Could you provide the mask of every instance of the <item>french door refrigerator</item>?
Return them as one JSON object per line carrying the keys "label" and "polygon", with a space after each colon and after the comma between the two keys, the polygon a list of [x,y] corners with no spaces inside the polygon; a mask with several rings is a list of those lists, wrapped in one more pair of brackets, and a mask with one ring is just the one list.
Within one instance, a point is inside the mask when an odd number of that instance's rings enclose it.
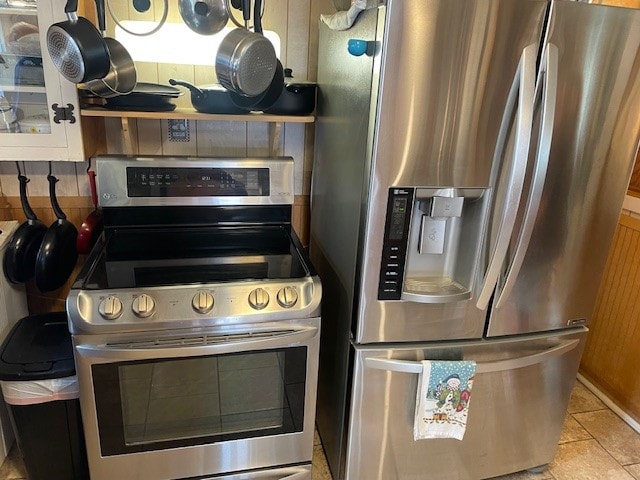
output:
{"label": "french door refrigerator", "polygon": [[[363,11],[352,28],[339,32],[320,25],[318,72],[319,94],[311,200],[311,256],[324,285],[317,425],[334,479],[478,479],[541,467],[553,460],[603,270],[640,139],[640,11],[560,0],[388,0],[377,8]],[[413,440],[413,423],[420,364],[421,360],[474,360],[477,366],[464,439]],[[350,42],[367,46],[363,55],[349,53]]]}

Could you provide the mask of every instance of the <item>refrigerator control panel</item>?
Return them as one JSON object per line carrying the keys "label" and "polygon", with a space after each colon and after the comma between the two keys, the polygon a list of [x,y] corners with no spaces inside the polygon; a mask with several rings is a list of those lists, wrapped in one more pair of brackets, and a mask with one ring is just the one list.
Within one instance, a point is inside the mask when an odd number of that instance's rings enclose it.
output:
{"label": "refrigerator control panel", "polygon": [[407,243],[411,218],[411,212],[413,204],[414,188],[390,188],[387,208],[381,267],[379,281],[378,300],[400,300],[402,293],[402,284],[404,273],[404,268],[407,251]]}

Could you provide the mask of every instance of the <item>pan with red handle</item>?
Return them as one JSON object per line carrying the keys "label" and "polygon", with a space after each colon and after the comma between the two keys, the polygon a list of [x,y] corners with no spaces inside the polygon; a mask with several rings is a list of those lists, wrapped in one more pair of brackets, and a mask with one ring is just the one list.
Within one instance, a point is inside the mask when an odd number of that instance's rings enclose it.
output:
{"label": "pan with red handle", "polygon": [[103,216],[101,210],[98,209],[96,182],[95,178],[97,174],[92,170],[87,170],[91,193],[92,202],[94,206],[94,210],[86,217],[79,229],[76,246],[78,254],[87,254],[91,249],[97,240],[103,229]]}
{"label": "pan with red handle", "polygon": [[28,201],[26,191],[26,186],[29,180],[26,176],[19,172],[18,178],[20,183],[20,197],[23,210],[27,220],[21,224],[12,236],[8,244],[3,257],[3,269],[6,277],[10,282],[15,284],[27,282],[33,278],[34,274],[36,259],[42,240],[48,228],[37,218]]}
{"label": "pan with red handle", "polygon": [[76,245],[78,232],[75,226],[69,222],[60,207],[56,197],[56,184],[59,180],[50,173],[47,177],[52,207],[57,218],[46,231],[39,249],[35,266],[35,285],[42,292],[54,291],[64,285],[74,268],[78,257]]}

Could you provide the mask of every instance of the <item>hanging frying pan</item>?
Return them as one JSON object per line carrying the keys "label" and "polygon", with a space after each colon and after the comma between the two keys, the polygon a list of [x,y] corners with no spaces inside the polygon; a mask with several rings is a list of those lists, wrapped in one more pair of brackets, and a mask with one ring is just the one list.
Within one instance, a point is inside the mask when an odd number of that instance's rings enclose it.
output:
{"label": "hanging frying pan", "polygon": [[26,176],[20,173],[18,177],[20,184],[20,197],[23,210],[27,220],[21,224],[12,236],[7,246],[3,259],[3,268],[6,278],[12,283],[23,283],[33,278],[37,254],[43,238],[48,229],[42,222],[38,220],[28,202],[26,192],[26,186],[29,181]]}
{"label": "hanging frying pan", "polygon": [[76,244],[78,254],[88,254],[103,230],[103,218],[102,211],[98,209],[96,182],[96,175],[95,171],[87,169],[87,173],[89,178],[92,202],[94,206],[94,210],[86,217],[79,229]]}
{"label": "hanging frying pan", "polygon": [[49,27],[47,33],[47,47],[53,63],[62,75],[68,80],[74,83],[81,83],[105,77],[109,71],[111,64],[106,43],[100,33],[91,22],[84,18],[77,16],[77,0],[67,0],[65,10],[68,20],[54,24]]}
{"label": "hanging frying pan", "polygon": [[48,177],[50,196],[52,207],[57,218],[46,231],[39,249],[35,266],[35,285],[42,293],[58,289],[66,282],[75,266],[78,255],[76,247],[78,231],[74,225],[66,219],[66,215],[62,211],[56,198],[55,185],[59,180],[49,173]]}

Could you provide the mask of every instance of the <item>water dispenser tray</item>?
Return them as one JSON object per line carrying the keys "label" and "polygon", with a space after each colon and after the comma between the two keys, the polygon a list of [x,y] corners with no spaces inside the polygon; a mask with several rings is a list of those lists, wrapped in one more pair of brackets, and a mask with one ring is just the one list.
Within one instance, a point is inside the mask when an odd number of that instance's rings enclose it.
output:
{"label": "water dispenser tray", "polygon": [[402,300],[424,303],[445,303],[469,299],[471,295],[470,290],[454,280],[448,277],[413,277],[405,279],[402,295]]}

